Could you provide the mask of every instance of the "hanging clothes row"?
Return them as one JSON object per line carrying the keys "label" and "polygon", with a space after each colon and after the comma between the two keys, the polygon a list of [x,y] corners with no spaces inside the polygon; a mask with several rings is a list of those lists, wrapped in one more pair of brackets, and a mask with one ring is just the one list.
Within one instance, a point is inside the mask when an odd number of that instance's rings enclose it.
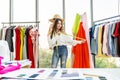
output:
{"label": "hanging clothes row", "polygon": [[[73,59],[73,63],[72,67],[75,68],[89,68],[93,67],[93,63],[91,54],[90,50],[89,41],[90,41],[88,31],[87,18],[86,13],[85,13],[81,15],[80,16],[77,12],[75,19],[73,27],[72,32],[74,36],[86,39],[86,42],[82,44],[77,44],[77,45],[72,47]],[[76,40],[78,40],[77,37]]]}
{"label": "hanging clothes row", "polygon": [[35,27],[31,25],[29,26],[6,26],[2,27],[1,31],[0,29],[1,33],[2,38],[1,36],[2,41],[3,40],[6,40],[8,43],[9,48],[12,53],[13,59],[14,60],[18,60],[29,59],[32,63],[31,68],[39,67],[38,66],[38,62],[39,46],[39,42],[38,44],[39,36],[38,27]]}
{"label": "hanging clothes row", "polygon": [[90,38],[91,52],[96,54],[96,56],[105,57],[120,57],[120,20],[113,20],[115,21],[106,22],[101,24],[95,25],[94,26],[90,28]]}

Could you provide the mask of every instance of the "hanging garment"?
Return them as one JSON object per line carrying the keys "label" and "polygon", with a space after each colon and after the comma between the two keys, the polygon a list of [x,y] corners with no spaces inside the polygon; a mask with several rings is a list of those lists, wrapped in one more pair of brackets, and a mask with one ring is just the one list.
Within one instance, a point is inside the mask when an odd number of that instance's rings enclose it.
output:
{"label": "hanging garment", "polygon": [[31,39],[33,44],[33,53],[35,66],[37,69],[38,65],[38,63],[39,59],[38,61],[39,54],[38,49],[39,51],[38,43],[39,33],[37,27],[32,28],[29,32],[30,32]]}
{"label": "hanging garment", "polygon": [[23,51],[24,41],[25,29],[22,25],[20,28],[20,38],[21,42],[20,49],[20,60],[24,59],[23,58]]}
{"label": "hanging garment", "polygon": [[13,33],[13,28],[16,26],[10,26],[7,30],[6,32],[5,39],[8,43],[10,51],[13,52],[14,52],[13,43],[13,42],[12,38],[14,34]]}
{"label": "hanging garment", "polygon": [[114,38],[115,36],[118,40],[116,45],[117,47],[115,48],[118,48],[116,54],[117,52],[117,54],[120,58],[120,22],[118,22],[117,21],[116,26],[114,33]]}
{"label": "hanging garment", "polygon": [[[90,63],[89,50],[87,40],[85,43],[81,44],[77,44],[77,45],[73,47],[72,53],[74,54],[74,61],[72,67],[75,68],[90,68]],[[85,35],[85,29],[84,31],[82,22],[80,22],[79,27],[78,33],[77,33],[76,37],[78,37],[86,39],[86,35],[85,37],[86,33]]]}
{"label": "hanging garment", "polygon": [[33,45],[32,40],[30,34],[30,32],[29,32],[32,28],[33,27],[28,27],[26,31],[27,41],[27,52],[28,58],[32,63],[31,68],[35,68],[35,64],[33,52]]}
{"label": "hanging garment", "polygon": [[15,60],[20,60],[20,47],[21,43],[20,36],[20,30],[19,27],[15,28],[16,38],[15,42],[16,41],[15,45],[16,43],[16,55]]}
{"label": "hanging garment", "polygon": [[94,35],[95,29],[97,26],[96,25],[90,28],[90,33],[89,31],[90,35],[90,43],[91,53],[95,55],[97,54],[96,47],[96,40],[94,39]]}
{"label": "hanging garment", "polygon": [[78,14],[77,13],[75,19],[72,30],[73,35],[76,35],[78,31],[79,27],[78,27],[80,22],[81,16]]}
{"label": "hanging garment", "polygon": [[81,20],[83,23],[83,29],[85,30],[85,34],[88,45],[89,53],[90,61],[89,59],[90,63],[90,67],[94,67],[93,63],[92,56],[90,48],[90,38],[88,25],[87,21],[88,23],[87,19],[87,15],[85,11],[84,14],[81,15]]}
{"label": "hanging garment", "polygon": [[104,56],[102,52],[102,45],[101,41],[102,37],[102,26],[100,26],[99,28],[98,37],[99,35],[98,40],[98,52],[97,56],[100,56],[98,57],[103,56]]}
{"label": "hanging garment", "polygon": [[23,48],[23,58],[22,56],[23,60],[25,59],[29,59],[27,57],[27,53],[26,42],[27,44],[26,40],[26,36],[25,31],[26,33],[26,26],[24,29],[25,33],[24,31],[24,38],[23,43],[24,41]]}

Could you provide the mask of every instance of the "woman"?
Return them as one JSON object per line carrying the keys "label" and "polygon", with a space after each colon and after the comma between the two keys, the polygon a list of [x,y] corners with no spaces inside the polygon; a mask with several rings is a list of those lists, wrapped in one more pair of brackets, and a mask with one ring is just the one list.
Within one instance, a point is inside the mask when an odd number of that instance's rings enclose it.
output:
{"label": "woman", "polygon": [[74,40],[67,35],[64,30],[63,23],[63,19],[61,18],[60,17],[57,13],[52,20],[51,18],[50,21],[53,23],[50,27],[48,33],[48,41],[50,49],[53,49],[52,63],[51,66],[52,68],[56,68],[58,64],[60,58],[60,64],[61,68],[66,68],[66,63],[68,54],[67,45],[70,45],[75,46],[76,44],[80,44],[85,42],[85,40],[82,41],[78,40],[80,41]]}

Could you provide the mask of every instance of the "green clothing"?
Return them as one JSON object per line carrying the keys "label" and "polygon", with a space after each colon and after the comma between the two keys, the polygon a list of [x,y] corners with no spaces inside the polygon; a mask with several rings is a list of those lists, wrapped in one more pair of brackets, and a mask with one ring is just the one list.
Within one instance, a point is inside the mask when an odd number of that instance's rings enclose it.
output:
{"label": "green clothing", "polygon": [[73,35],[76,35],[78,31],[81,18],[81,17],[77,12],[75,19],[72,30]]}

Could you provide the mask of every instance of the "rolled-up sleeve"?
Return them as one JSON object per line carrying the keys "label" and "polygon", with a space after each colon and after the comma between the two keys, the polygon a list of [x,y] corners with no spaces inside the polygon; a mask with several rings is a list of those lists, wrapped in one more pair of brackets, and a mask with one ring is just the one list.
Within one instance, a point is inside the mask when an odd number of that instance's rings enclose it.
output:
{"label": "rolled-up sleeve", "polygon": [[82,41],[78,40],[74,40],[70,37],[66,35],[64,35],[64,38],[67,45],[71,45],[74,46],[78,44],[82,44]]}

